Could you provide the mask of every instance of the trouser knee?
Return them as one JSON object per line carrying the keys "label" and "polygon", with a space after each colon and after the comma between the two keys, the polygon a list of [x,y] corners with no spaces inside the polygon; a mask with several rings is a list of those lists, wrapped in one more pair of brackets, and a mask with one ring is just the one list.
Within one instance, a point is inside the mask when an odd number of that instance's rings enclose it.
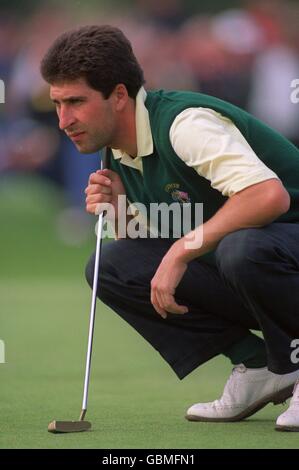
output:
{"label": "trouser knee", "polygon": [[216,260],[219,271],[226,280],[239,283],[254,283],[259,281],[259,275],[264,262],[270,262],[273,258],[273,244],[265,235],[261,229],[244,229],[232,233],[224,237],[219,244],[216,251]]}
{"label": "trouser knee", "polygon": [[[103,243],[99,267],[99,272],[98,295],[101,299],[103,295],[108,294],[118,295],[120,290],[124,291],[135,286],[149,286],[152,278],[167,248],[167,244],[162,241],[157,241],[148,239],[142,240],[123,239],[107,243]],[[92,287],[93,283],[95,259],[94,253],[88,261],[85,272],[88,284]]]}

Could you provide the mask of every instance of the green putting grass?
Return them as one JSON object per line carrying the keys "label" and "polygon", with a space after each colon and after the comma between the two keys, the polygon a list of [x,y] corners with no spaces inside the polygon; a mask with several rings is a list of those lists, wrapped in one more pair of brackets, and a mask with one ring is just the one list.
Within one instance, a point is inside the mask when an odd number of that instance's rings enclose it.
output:
{"label": "green putting grass", "polygon": [[80,279],[52,279],[32,280],[20,279],[13,281],[2,281],[0,293],[2,316],[1,334],[6,346],[6,364],[0,364],[1,388],[1,425],[0,448],[224,448],[298,448],[298,433],[280,433],[273,431],[275,418],[285,407],[270,405],[250,419],[240,423],[217,424],[188,422],[184,418],[185,409],[191,404],[200,400],[207,401],[218,396],[230,371],[230,365],[220,357],[205,365],[180,382],[155,351],[109,309],[99,303],[96,322],[89,404],[87,417],[92,423],[92,432],[66,435],[52,435],[47,432],[47,424],[54,419],[63,420],[77,420],[80,412],[89,312],[89,290]]}
{"label": "green putting grass", "polygon": [[[47,432],[47,424],[53,420],[78,420],[81,408],[91,293],[83,277],[85,259],[94,246],[93,236],[81,249],[66,247],[55,236],[52,224],[60,203],[53,204],[53,193],[46,194],[33,185],[27,185],[23,202],[16,204],[8,197],[0,199],[0,214],[3,225],[0,241],[4,253],[0,270],[0,339],[4,340],[6,349],[6,364],[0,364],[0,393],[1,415],[0,448],[88,448],[111,449],[116,448],[199,449],[222,448],[299,448],[299,433],[279,433],[274,431],[275,419],[286,407],[270,405],[244,422],[221,424],[187,422],[184,418],[186,408],[197,401],[209,401],[219,397],[232,367],[226,359],[219,357],[199,368],[182,381],[178,380],[169,367],[142,338],[114,313],[102,304],[98,303],[95,330],[88,412],[86,418],[92,422],[92,431],[78,434],[54,435]],[[31,200],[28,194],[28,187],[35,195]]]}

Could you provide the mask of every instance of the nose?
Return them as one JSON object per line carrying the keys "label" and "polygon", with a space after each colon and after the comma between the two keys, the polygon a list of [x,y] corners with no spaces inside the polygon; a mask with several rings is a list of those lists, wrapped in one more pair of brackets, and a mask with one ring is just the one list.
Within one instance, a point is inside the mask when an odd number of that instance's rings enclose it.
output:
{"label": "nose", "polygon": [[71,110],[66,107],[62,106],[61,107],[58,114],[59,120],[59,128],[64,131],[70,127],[75,123],[75,118]]}

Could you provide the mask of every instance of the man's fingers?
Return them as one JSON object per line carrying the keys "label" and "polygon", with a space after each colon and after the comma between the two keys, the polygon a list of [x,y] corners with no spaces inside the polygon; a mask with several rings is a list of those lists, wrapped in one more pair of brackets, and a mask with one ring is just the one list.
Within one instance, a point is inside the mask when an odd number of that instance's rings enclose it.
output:
{"label": "man's fingers", "polygon": [[184,314],[188,312],[188,308],[189,307],[177,304],[173,295],[169,294],[164,294],[155,289],[151,289],[151,302],[156,310],[163,318],[167,318],[167,313]]}
{"label": "man's fingers", "polygon": [[111,195],[97,194],[93,195],[90,195],[86,197],[86,211],[91,214],[99,215],[102,211],[107,211],[107,204],[111,203],[112,198]]}
{"label": "man's fingers", "polygon": [[103,203],[107,203],[111,202],[112,197],[108,194],[91,194],[86,197],[86,204],[92,204]]}
{"label": "man's fingers", "polygon": [[99,203],[95,205],[94,215],[95,213],[95,215],[99,215],[104,212],[107,214],[107,203]]}
{"label": "man's fingers", "polygon": [[112,170],[108,169],[103,169],[105,170],[99,170],[95,173],[97,173],[97,175],[102,175],[112,181],[114,181],[119,177],[118,173],[117,173]]}
{"label": "man's fingers", "polygon": [[188,308],[186,306],[178,305],[175,300],[174,296],[170,294],[162,294],[161,296],[160,305],[161,305],[163,309],[170,313],[180,314],[184,314],[188,312]]}
{"label": "man's fingers", "polygon": [[102,193],[103,194],[112,194],[112,190],[111,187],[98,184],[91,184],[85,189],[85,193],[89,195]]}
{"label": "man's fingers", "polygon": [[[94,204],[88,203],[90,204],[86,204],[86,211],[91,214],[96,215],[98,215],[102,213],[103,211],[109,217],[110,211],[109,213],[109,207],[107,207],[107,203],[92,203]],[[113,214],[110,218],[112,220],[113,218]]]}
{"label": "man's fingers", "polygon": [[101,173],[97,172],[98,173],[92,173],[89,177],[88,183],[89,185],[94,184],[98,184],[106,186],[110,186],[111,184],[111,178],[110,178],[106,176]]}
{"label": "man's fingers", "polygon": [[166,319],[167,317],[167,312],[160,307],[158,300],[155,295],[153,291],[151,291],[151,302],[153,306],[156,311],[162,318]]}
{"label": "man's fingers", "polygon": [[162,318],[166,319],[167,317],[167,312],[156,305],[154,305],[154,307],[157,312]]}
{"label": "man's fingers", "polygon": [[97,210],[98,204],[87,204],[86,207],[86,211],[91,214],[96,215],[97,215]]}

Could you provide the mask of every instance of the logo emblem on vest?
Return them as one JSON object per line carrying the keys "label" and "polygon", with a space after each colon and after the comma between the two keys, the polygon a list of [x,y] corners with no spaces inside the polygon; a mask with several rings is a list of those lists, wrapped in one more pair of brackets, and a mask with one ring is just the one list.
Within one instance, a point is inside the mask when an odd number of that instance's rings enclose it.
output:
{"label": "logo emblem on vest", "polygon": [[165,189],[166,192],[170,193],[173,200],[180,203],[181,204],[187,204],[191,202],[190,198],[187,192],[179,190],[181,184],[177,183],[171,183],[166,185],[164,189]]}

